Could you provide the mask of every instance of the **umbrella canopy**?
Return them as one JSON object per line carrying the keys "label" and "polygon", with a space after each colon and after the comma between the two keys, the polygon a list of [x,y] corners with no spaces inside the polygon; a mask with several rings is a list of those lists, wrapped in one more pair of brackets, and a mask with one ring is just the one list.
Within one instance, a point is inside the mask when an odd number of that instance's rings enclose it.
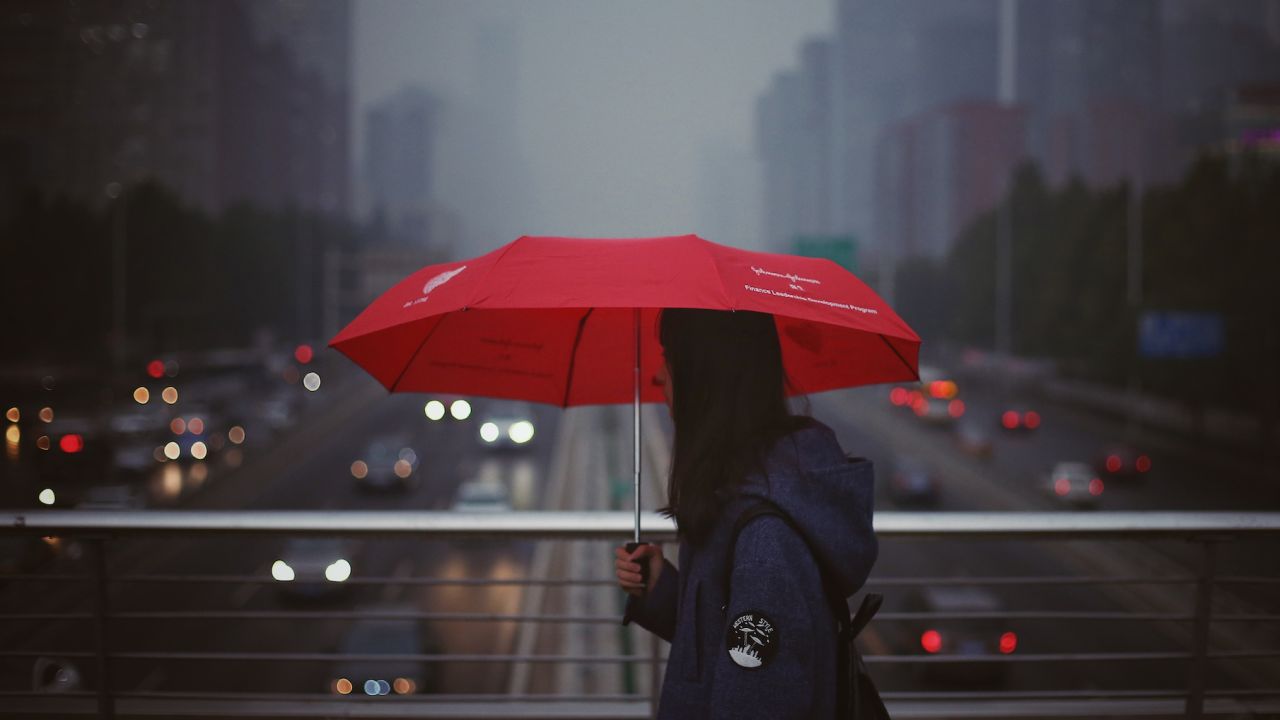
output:
{"label": "umbrella canopy", "polygon": [[[653,341],[640,343],[640,378],[653,378],[662,362],[656,331],[657,312],[668,307],[759,311],[775,315],[790,392],[800,394],[860,385],[918,379],[919,337],[864,282],[829,260],[740,250],[689,235],[638,239],[596,239],[525,236],[478,258],[423,267],[379,297],[329,343],[394,392],[439,392],[520,399],[563,406],[630,402],[634,399],[637,323]],[[662,402],[661,388],[644,381],[639,388],[640,402]]]}

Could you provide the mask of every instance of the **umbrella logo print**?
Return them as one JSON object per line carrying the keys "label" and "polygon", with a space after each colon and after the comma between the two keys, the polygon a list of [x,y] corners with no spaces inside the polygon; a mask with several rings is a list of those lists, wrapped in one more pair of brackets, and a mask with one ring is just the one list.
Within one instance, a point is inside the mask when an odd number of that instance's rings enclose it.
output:
{"label": "umbrella logo print", "polygon": [[422,295],[414,300],[409,301],[404,303],[403,307],[408,308],[426,301],[430,293],[437,288],[441,286],[466,269],[466,264],[458,268],[440,273],[428,280],[424,285],[422,289]]}
{"label": "umbrella logo print", "polygon": [[441,273],[430,279],[423,287],[422,294],[427,296],[435,289],[444,284],[467,268],[465,265],[456,269]]}

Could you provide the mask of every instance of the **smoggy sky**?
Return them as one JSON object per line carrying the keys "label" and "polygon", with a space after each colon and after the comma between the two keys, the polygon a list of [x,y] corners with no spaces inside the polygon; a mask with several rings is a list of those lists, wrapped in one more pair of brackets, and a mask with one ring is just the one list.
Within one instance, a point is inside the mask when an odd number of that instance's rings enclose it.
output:
{"label": "smoggy sky", "polygon": [[[420,84],[443,98],[449,109],[436,170],[437,195],[464,213],[472,250],[486,250],[510,239],[486,235],[518,232],[613,236],[656,235],[698,231],[698,160],[708,146],[738,150],[754,161],[752,129],[755,101],[777,71],[796,67],[799,48],[805,37],[831,33],[833,8],[830,0],[660,0],[616,2],[602,0],[448,1],[357,0],[355,7],[353,97],[355,154],[360,162],[364,109],[408,83]],[[514,52],[519,89],[515,108],[476,89],[479,28],[496,26],[513,30],[515,48],[488,48],[486,52]],[[475,148],[477,133],[502,132],[502,120],[484,116],[514,114],[509,127],[527,166],[527,183],[503,175],[503,167],[520,168],[500,147]],[[499,204],[458,197],[500,187],[508,194],[513,187],[529,187],[529,196],[503,207],[517,216],[486,226],[477,209]]]}

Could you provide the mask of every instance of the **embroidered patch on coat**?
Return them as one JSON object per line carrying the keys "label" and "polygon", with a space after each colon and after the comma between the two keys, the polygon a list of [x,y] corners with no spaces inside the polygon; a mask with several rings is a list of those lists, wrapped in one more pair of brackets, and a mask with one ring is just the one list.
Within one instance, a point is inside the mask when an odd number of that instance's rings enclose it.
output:
{"label": "embroidered patch on coat", "polygon": [[748,669],[758,669],[767,665],[773,656],[777,646],[778,630],[771,620],[758,611],[747,611],[738,615],[730,625],[727,640],[728,654],[735,664]]}

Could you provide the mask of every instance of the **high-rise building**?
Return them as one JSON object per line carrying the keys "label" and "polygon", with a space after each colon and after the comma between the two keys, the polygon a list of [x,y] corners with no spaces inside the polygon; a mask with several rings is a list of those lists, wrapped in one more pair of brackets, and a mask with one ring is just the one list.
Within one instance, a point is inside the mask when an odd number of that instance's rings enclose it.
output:
{"label": "high-rise building", "polygon": [[1024,157],[1024,110],[998,103],[970,101],[950,104],[893,125],[881,136],[877,152],[877,238],[892,257],[925,256],[939,258],[946,257],[960,232],[979,215],[995,207],[1004,195],[1013,170]]}
{"label": "high-rise building", "polygon": [[0,175],[13,185],[28,184],[97,203],[120,194],[122,186],[155,178],[196,206],[215,211],[238,202],[346,213],[347,97],[341,89],[349,59],[346,0],[317,0],[293,3],[329,15],[333,49],[325,63],[339,79],[330,82],[320,69],[308,69],[277,33],[259,37],[250,3],[239,0],[157,3],[144,0],[81,0],[77,2],[15,1],[0,8],[0,65],[11,79],[0,99]]}
{"label": "high-rise building", "polygon": [[385,224],[393,238],[404,241],[425,243],[431,240],[430,226],[434,201],[433,175],[440,109],[440,102],[421,87],[407,87],[369,109],[366,114],[365,131],[364,173],[369,199],[369,212],[379,222]]}

